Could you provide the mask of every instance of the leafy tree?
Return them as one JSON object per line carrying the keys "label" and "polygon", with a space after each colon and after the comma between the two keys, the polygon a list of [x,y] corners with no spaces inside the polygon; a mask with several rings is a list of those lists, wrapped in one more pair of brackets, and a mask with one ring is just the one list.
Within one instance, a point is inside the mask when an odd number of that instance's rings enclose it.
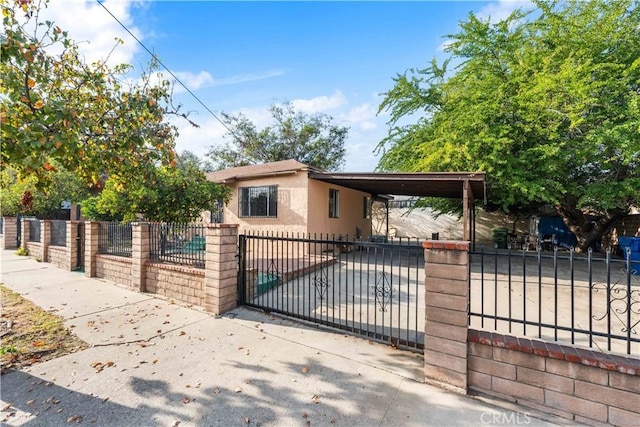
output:
{"label": "leafy tree", "polygon": [[[153,63],[136,83],[126,75],[132,68],[126,64],[109,68],[105,60],[87,64],[66,32],[50,21],[41,21],[39,11],[48,3],[29,0],[2,1],[3,25],[2,46],[0,68],[2,96],[0,100],[1,144],[1,163],[3,167],[11,166],[22,176],[35,176],[42,187],[50,183],[51,173],[58,169],[73,172],[89,185],[99,186],[106,176],[116,176],[122,179],[137,179],[140,175],[153,170],[159,161],[169,165],[174,159],[174,140],[177,130],[164,119],[169,114],[182,115],[171,103],[169,83],[152,84]],[[19,15],[25,15],[25,19],[18,19]]]}
{"label": "leafy tree", "polygon": [[323,170],[338,170],[343,166],[345,153],[344,142],[348,134],[348,128],[332,124],[332,119],[329,115],[319,114],[309,115],[302,112],[296,112],[291,102],[283,105],[272,105],[269,109],[275,123],[272,125],[260,130],[247,118],[242,113],[235,116],[223,113],[222,119],[229,131],[226,136],[231,139],[231,143],[218,147],[212,147],[208,155],[218,170],[230,167],[293,159]]}
{"label": "leafy tree", "polygon": [[[599,0],[558,2],[539,0],[533,13],[517,11],[503,21],[493,24],[471,14],[458,34],[448,36],[451,40],[446,50],[451,56],[440,66],[435,59],[425,69],[408,71],[394,79],[395,85],[386,95],[379,111],[390,110],[390,135],[378,146],[383,153],[378,169],[408,171],[487,171],[489,208],[517,215],[554,210],[578,237],[578,250],[586,250],[619,219],[640,203],[640,23],[639,2],[632,0],[609,2]],[[445,211],[452,207],[441,202],[436,207]],[[417,116],[415,123],[403,124]],[[450,64],[457,64],[450,73]]]}
{"label": "leafy tree", "polygon": [[205,174],[199,167],[199,162],[194,160],[194,156],[188,151],[179,156],[177,163],[179,166],[174,168],[162,166],[157,168],[152,177],[123,185],[117,177],[111,177],[106,181],[104,189],[100,195],[86,200],[82,204],[84,215],[95,220],[118,220],[131,221],[141,215],[145,220],[183,223],[198,220],[203,210],[209,210],[218,199],[229,199],[229,187],[215,184],[207,180]]}
{"label": "leafy tree", "polygon": [[0,186],[2,190],[0,194],[0,210],[3,216],[11,216],[19,214],[33,215],[42,218],[48,218],[60,210],[63,201],[78,202],[88,196],[86,186],[72,173],[61,171],[50,174],[51,183],[46,192],[39,188],[37,180],[35,176],[20,178],[15,170],[8,168],[4,168],[0,174]]}

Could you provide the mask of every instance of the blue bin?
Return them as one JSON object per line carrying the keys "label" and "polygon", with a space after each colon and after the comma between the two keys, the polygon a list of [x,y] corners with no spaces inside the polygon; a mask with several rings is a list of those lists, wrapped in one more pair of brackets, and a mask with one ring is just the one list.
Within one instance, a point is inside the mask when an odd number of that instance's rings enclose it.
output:
{"label": "blue bin", "polygon": [[640,261],[640,237],[636,237],[620,236],[618,238],[618,242],[621,249],[626,260],[628,251],[630,250],[629,254],[629,258],[632,262],[631,265],[631,269],[634,270],[634,274],[640,275],[640,262],[634,262],[636,261]]}

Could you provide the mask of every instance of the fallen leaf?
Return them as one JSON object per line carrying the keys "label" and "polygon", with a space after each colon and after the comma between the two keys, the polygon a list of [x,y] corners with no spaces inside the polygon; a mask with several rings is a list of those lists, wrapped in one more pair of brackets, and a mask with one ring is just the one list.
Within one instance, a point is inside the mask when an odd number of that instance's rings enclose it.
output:
{"label": "fallen leaf", "polygon": [[156,364],[158,361],[157,357],[156,359],[153,359],[152,362],[154,364]]}
{"label": "fallen leaf", "polygon": [[171,425],[171,427],[177,427],[180,423],[180,421],[179,420],[175,420]]}
{"label": "fallen leaf", "polygon": [[184,331],[182,331],[178,334],[181,336],[186,335],[186,332]]}
{"label": "fallen leaf", "polygon": [[82,418],[81,416],[73,415],[75,416],[71,416],[67,419],[67,423],[76,422],[76,423],[80,423],[82,422]]}
{"label": "fallen leaf", "polygon": [[335,418],[331,420],[330,423],[332,424],[336,424],[337,420]]}
{"label": "fallen leaf", "polygon": [[305,412],[303,412],[302,415],[302,417],[306,419],[308,416],[309,415]]}
{"label": "fallen leaf", "polygon": [[243,388],[237,387],[234,389],[235,394],[236,393],[242,393],[243,390],[241,389]]}
{"label": "fallen leaf", "polygon": [[251,422],[249,417],[246,417],[245,419],[245,423],[249,424]]}
{"label": "fallen leaf", "polygon": [[190,399],[187,397],[183,397],[182,401],[184,405],[185,404],[186,404],[190,402]]}
{"label": "fallen leaf", "polygon": [[314,395],[311,400],[316,404],[320,403],[320,396],[316,395]]}
{"label": "fallen leaf", "polygon": [[29,400],[25,403],[28,405],[30,405],[34,403],[35,401],[35,399],[30,399],[32,400]]}
{"label": "fallen leaf", "polygon": [[302,373],[306,374],[307,373],[311,370],[306,366],[305,365],[302,369]]}
{"label": "fallen leaf", "polygon": [[9,410],[13,405],[10,403],[6,405],[0,410],[0,411],[5,412]]}
{"label": "fallen leaf", "polygon": [[59,409],[58,409],[54,412],[56,413],[60,413],[64,410],[61,408]]}
{"label": "fallen leaf", "polygon": [[250,384],[251,382],[252,381],[248,379],[244,381],[246,385],[247,384]]}

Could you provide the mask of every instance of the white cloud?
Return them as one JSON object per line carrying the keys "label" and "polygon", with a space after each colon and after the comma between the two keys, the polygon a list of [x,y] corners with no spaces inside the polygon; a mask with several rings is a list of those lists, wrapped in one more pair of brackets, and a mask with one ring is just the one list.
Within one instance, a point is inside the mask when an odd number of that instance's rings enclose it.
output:
{"label": "white cloud", "polygon": [[[212,75],[205,71],[201,71],[198,73],[188,72],[179,72],[173,73],[191,90],[196,90],[202,87],[210,86],[214,84],[214,79]],[[180,89],[184,90],[176,84],[176,93]]]}
{"label": "white cloud", "polygon": [[291,102],[294,108],[299,111],[309,114],[326,112],[327,111],[333,110],[348,103],[347,98],[343,95],[341,91],[336,91],[332,96],[320,96],[310,99],[296,99]]}
{"label": "white cloud", "polygon": [[364,103],[355,107],[351,109],[345,114],[344,119],[351,122],[360,122],[372,119],[376,117],[377,109],[368,103]]}
{"label": "white cloud", "polygon": [[[64,31],[68,31],[70,37],[79,44],[79,50],[89,63],[106,58],[116,45],[116,39],[122,39],[124,44],[117,46],[109,58],[109,64],[131,63],[134,56],[140,49],[139,45],[126,31],[98,2],[83,0],[55,0],[50,2],[46,9],[41,10],[41,21],[48,20],[52,21]],[[131,10],[134,6],[142,6],[142,2],[131,0],[103,0],[104,6],[140,40],[144,39],[141,30],[134,25]]]}
{"label": "white cloud", "polygon": [[530,0],[498,0],[500,1],[489,3],[477,12],[477,17],[484,19],[489,19],[492,23],[496,23],[506,18],[514,11],[520,8],[526,9],[534,6]]}
{"label": "white cloud", "polygon": [[444,52],[454,41],[455,40],[447,39],[438,46],[437,51],[442,52]]}
{"label": "white cloud", "polygon": [[377,124],[370,121],[365,121],[361,123],[360,124],[360,128],[364,131],[368,131],[373,130],[378,128],[378,126]]}

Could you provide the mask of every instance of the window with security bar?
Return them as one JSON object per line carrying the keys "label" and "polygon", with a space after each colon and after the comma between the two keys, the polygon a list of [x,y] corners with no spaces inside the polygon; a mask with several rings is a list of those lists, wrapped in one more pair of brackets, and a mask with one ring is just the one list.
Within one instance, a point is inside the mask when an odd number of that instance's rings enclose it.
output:
{"label": "window with security bar", "polygon": [[329,189],[329,218],[339,218],[339,191],[334,189]]}
{"label": "window with security bar", "polygon": [[277,217],[277,195],[278,185],[272,185],[270,186],[244,187],[240,188],[239,209],[240,217]]}

